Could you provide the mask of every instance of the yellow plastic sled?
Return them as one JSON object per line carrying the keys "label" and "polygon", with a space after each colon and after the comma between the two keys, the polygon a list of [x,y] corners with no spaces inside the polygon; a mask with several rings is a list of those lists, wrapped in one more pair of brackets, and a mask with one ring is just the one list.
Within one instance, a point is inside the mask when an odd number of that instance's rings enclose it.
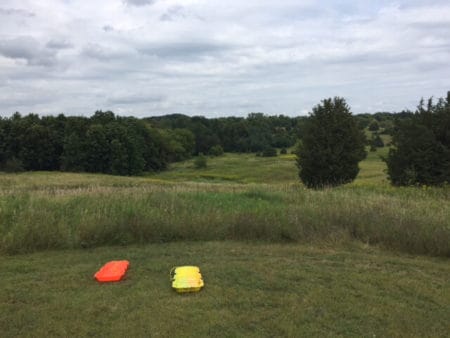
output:
{"label": "yellow plastic sled", "polygon": [[178,293],[197,292],[204,286],[204,284],[201,273],[199,268],[195,266],[183,266],[172,268],[170,275],[172,283],[172,288],[174,288]]}

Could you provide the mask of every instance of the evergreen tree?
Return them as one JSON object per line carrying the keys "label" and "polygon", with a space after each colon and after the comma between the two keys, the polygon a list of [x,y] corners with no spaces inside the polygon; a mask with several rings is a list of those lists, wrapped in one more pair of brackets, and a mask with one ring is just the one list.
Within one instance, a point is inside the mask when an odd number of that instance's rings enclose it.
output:
{"label": "evergreen tree", "polygon": [[297,151],[297,164],[299,168],[299,175],[304,184],[308,187],[317,188],[328,186],[335,186],[353,181],[356,177],[359,171],[358,163],[365,158],[366,154],[364,147],[366,141],[364,134],[353,117],[348,106],[343,98],[336,97],[323,100],[321,104],[315,106],[305,126],[303,139]]}
{"label": "evergreen tree", "polygon": [[425,106],[422,98],[415,114],[410,119],[396,122],[395,130],[392,142],[393,146],[390,150],[388,156],[385,160],[388,167],[388,173],[390,181],[395,185],[415,185],[419,184],[432,185],[439,185],[450,181],[450,92],[446,100],[441,99],[434,105],[431,98],[425,108]]}

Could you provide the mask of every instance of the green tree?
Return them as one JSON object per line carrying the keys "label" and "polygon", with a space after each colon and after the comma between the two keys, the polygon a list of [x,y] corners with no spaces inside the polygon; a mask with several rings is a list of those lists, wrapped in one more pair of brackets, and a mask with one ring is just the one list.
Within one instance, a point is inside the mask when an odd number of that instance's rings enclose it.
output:
{"label": "green tree", "polygon": [[98,124],[92,124],[88,129],[86,135],[86,170],[90,172],[97,172],[108,173],[110,170],[110,145],[106,136],[105,129],[102,125]]}
{"label": "green tree", "polygon": [[385,160],[388,168],[388,175],[390,180],[393,185],[416,185],[420,184],[431,185],[439,185],[450,181],[450,91],[446,100],[440,98],[436,104],[430,99],[426,107],[422,99],[414,115],[409,119],[401,121],[397,121],[392,141],[393,146],[390,150],[388,156]]}
{"label": "green tree", "polygon": [[115,175],[129,175],[129,163],[127,151],[126,147],[118,139],[114,139],[111,143],[111,173]]}
{"label": "green tree", "polygon": [[375,133],[371,135],[373,136],[372,137],[370,143],[371,143],[371,147],[376,148],[382,148],[384,147],[384,143],[382,139],[379,134]]}
{"label": "green tree", "polygon": [[51,131],[46,127],[38,123],[37,123],[26,129],[26,130],[22,138],[22,145],[19,154],[19,158],[22,162],[26,170],[52,170],[59,169],[58,162],[59,158],[56,155],[52,138]]}
{"label": "green tree", "polygon": [[76,172],[85,170],[85,153],[84,144],[78,134],[73,132],[65,138],[63,142],[63,152],[61,160],[62,164],[62,169],[66,171],[76,171]]}
{"label": "green tree", "polygon": [[213,156],[219,156],[223,155],[224,151],[222,147],[223,146],[217,145],[213,146],[212,146],[209,151],[209,154]]}
{"label": "green tree", "polygon": [[375,120],[373,120],[369,125],[368,127],[369,131],[378,131],[380,127],[379,128],[379,123]]}
{"label": "green tree", "polygon": [[302,141],[297,150],[297,163],[299,170],[299,177],[307,187],[314,188],[319,188],[327,186],[335,186],[353,181],[356,177],[359,171],[358,163],[365,158],[366,154],[364,147],[366,140],[363,132],[358,126],[357,122],[353,117],[348,106],[343,98],[336,97],[333,99],[329,98],[324,100],[314,108],[306,124]]}

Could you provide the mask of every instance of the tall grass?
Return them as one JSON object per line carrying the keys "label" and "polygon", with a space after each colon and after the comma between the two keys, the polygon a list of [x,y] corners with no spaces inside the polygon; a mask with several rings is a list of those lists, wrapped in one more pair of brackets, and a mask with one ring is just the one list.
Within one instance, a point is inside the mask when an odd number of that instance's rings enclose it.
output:
{"label": "tall grass", "polygon": [[[110,183],[102,175],[103,184],[87,186],[50,184],[35,186],[33,191],[26,191],[22,186],[5,188],[0,196],[0,251],[9,254],[61,248],[82,248],[106,245],[125,245],[133,243],[167,242],[185,240],[193,241],[208,240],[236,240],[240,241],[257,240],[272,242],[342,242],[355,240],[415,254],[425,254],[450,257],[450,189],[419,189],[415,188],[397,189],[387,187],[349,186],[331,190],[315,191],[306,190],[298,184],[270,185],[196,184],[165,184],[142,179],[118,181],[114,177]],[[59,174],[52,174],[57,182]]]}

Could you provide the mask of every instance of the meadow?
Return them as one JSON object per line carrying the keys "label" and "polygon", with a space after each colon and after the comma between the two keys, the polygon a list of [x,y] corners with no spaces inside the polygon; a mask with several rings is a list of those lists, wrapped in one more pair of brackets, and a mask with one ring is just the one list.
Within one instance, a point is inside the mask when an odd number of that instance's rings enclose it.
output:
{"label": "meadow", "polygon": [[[360,165],[361,171],[354,183],[337,188],[314,191],[305,189],[298,180],[294,156],[290,154],[271,158],[257,157],[252,154],[229,154],[209,159],[207,169],[195,169],[192,160],[174,164],[168,171],[140,177],[122,177],[92,174],[41,172],[14,174],[0,174],[0,325],[3,336],[295,336],[448,336],[450,312],[450,188],[413,187],[396,188],[389,185],[380,156],[386,153],[386,148],[370,154]],[[171,267],[185,264],[200,265],[207,285],[200,293],[180,296],[171,291],[168,274]],[[112,259],[129,259],[132,265],[124,282],[101,286],[92,280],[93,273],[105,262]]]}
{"label": "meadow", "polygon": [[179,241],[219,241],[224,240],[311,243],[316,242],[342,243],[357,240],[364,243],[410,253],[450,257],[450,188],[395,188],[390,186],[386,179],[379,153],[370,153],[368,158],[362,163],[359,178],[351,184],[334,189],[314,190],[305,189],[298,180],[294,154],[270,158],[258,157],[248,154],[242,155],[230,154],[210,159],[207,169],[194,169],[193,160],[177,163],[168,171],[159,174],[136,178],[101,175],[41,172],[17,174],[1,174],[0,179],[1,234],[0,251],[7,254],[22,253],[52,249],[89,248],[106,245],[122,245]]}

